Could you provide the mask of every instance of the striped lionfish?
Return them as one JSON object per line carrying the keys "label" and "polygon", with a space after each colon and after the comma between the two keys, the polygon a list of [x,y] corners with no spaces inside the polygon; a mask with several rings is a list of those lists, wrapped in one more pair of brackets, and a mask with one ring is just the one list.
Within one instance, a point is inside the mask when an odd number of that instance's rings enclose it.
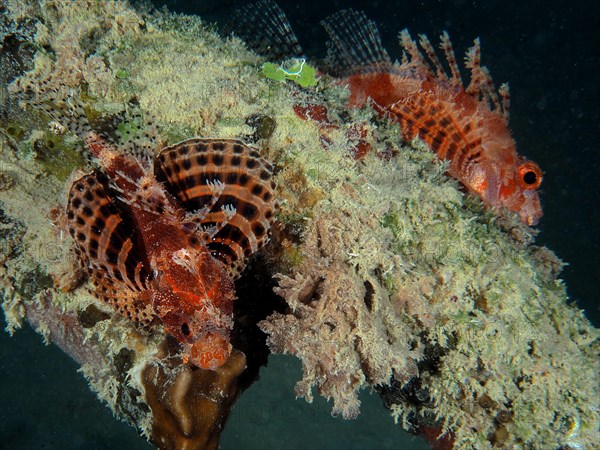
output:
{"label": "striped lionfish", "polygon": [[466,88],[462,83],[458,66],[448,34],[444,32],[441,37],[441,46],[450,68],[451,76],[447,75],[428,38],[420,34],[419,47],[406,30],[400,32],[400,41],[405,53],[401,64],[393,63],[383,46],[376,25],[363,14],[352,10],[343,10],[321,22],[330,36],[332,44],[328,56],[329,65],[335,68],[335,72],[350,89],[350,107],[360,107],[370,100],[379,114],[401,124],[404,140],[410,141],[418,136],[442,159],[449,161],[449,174],[458,180],[471,192],[479,196],[487,205],[498,209],[504,207],[519,214],[521,221],[530,226],[537,224],[543,213],[537,191],[542,181],[542,172],[538,165],[518,155],[515,142],[508,128],[509,108],[509,92],[506,83],[496,90],[488,70],[482,65],[479,39],[467,52],[465,65],[471,72],[471,82]]}
{"label": "striped lionfish", "polygon": [[80,102],[71,100],[76,105],[69,110],[41,105],[57,121],[66,120],[99,162],[100,168],[77,178],[69,189],[66,211],[66,226],[74,241],[73,248],[94,286],[94,294],[126,317],[145,326],[158,323],[183,346],[183,359],[203,369],[216,369],[226,361],[232,350],[229,338],[233,325],[234,279],[242,268],[243,261],[268,242],[268,231],[274,220],[275,203],[271,164],[261,158],[258,151],[238,140],[193,138],[165,148],[155,156],[149,146],[131,145],[129,149],[115,145],[110,139],[91,129]]}
{"label": "striped lionfish", "polygon": [[[536,225],[543,214],[537,190],[542,182],[542,172],[538,165],[518,155],[515,142],[508,128],[509,108],[509,90],[505,83],[497,91],[487,70],[481,63],[479,39],[467,53],[466,66],[471,72],[471,80],[467,88],[463,85],[454,52],[447,32],[441,35],[441,45],[451,72],[449,77],[426,35],[420,35],[419,47],[406,30],[400,32],[400,42],[404,50],[402,63],[393,62],[382,45],[377,26],[362,13],[351,10],[342,10],[321,22],[332,40],[328,44],[327,71],[350,89],[349,107],[359,108],[370,102],[379,115],[401,124],[404,141],[411,141],[416,137],[422,139],[439,158],[449,162],[448,173],[495,210],[505,208],[518,214],[522,222],[528,225]],[[272,0],[261,0],[257,4],[245,7],[237,19],[243,25],[237,27],[238,33],[258,52],[271,59],[286,57],[303,58],[302,50],[284,12]]]}

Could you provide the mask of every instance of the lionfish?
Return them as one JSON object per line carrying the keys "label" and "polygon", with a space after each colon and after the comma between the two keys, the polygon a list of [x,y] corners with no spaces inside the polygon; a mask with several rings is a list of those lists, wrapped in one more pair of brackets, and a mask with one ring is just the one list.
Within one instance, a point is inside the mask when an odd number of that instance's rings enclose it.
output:
{"label": "lionfish", "polygon": [[537,224],[543,213],[537,191],[542,181],[542,172],[537,164],[518,155],[515,142],[508,128],[509,108],[508,84],[503,84],[497,91],[487,69],[482,65],[479,38],[466,53],[465,64],[472,74],[468,87],[463,84],[451,42],[446,31],[441,36],[441,45],[451,72],[449,77],[426,35],[420,35],[419,47],[406,30],[400,32],[400,42],[404,50],[402,64],[393,63],[383,46],[376,25],[362,13],[351,10],[342,10],[322,22],[331,39],[327,63],[350,89],[350,107],[360,107],[370,100],[375,110],[381,115],[400,123],[404,139],[410,141],[419,136],[440,159],[449,161],[449,174],[458,180],[471,192],[477,195],[488,205],[496,209],[504,207],[518,214],[522,222],[530,226]]}
{"label": "lionfish", "polygon": [[195,138],[164,148],[155,155],[149,145],[118,146],[108,137],[91,129],[79,100],[70,99],[73,107],[58,107],[40,103],[48,114],[57,121],[67,121],[99,163],[99,168],[76,179],[69,189],[66,211],[66,226],[74,242],[73,248],[94,287],[94,294],[126,317],[145,326],[159,324],[183,346],[183,359],[203,369],[215,369],[224,364],[233,349],[228,339],[233,326],[234,280],[243,266],[243,261],[267,243],[276,208],[271,164],[262,158],[257,150],[239,140]]}
{"label": "lionfish", "polygon": [[[472,48],[467,51],[466,66],[472,74],[468,87],[463,84],[454,52],[448,34],[444,32],[441,37],[441,46],[450,69],[450,77],[446,72],[432,45],[426,36],[420,35],[419,46],[404,29],[400,34],[400,42],[404,50],[402,63],[393,62],[383,47],[377,26],[362,13],[352,10],[342,10],[321,22],[330,37],[325,70],[350,90],[349,107],[359,108],[369,102],[379,115],[400,124],[404,140],[409,142],[419,136],[440,159],[449,161],[448,173],[495,211],[505,208],[518,214],[522,222],[531,226],[537,224],[543,214],[537,190],[542,182],[542,172],[537,164],[518,155],[515,142],[508,128],[509,110],[509,88],[505,83],[497,91],[487,69],[481,65],[480,42],[476,39]],[[255,4],[246,6],[236,18],[238,24],[236,30],[250,46],[267,58],[281,59],[283,55],[303,59],[303,52],[284,12],[272,0],[262,0]]]}

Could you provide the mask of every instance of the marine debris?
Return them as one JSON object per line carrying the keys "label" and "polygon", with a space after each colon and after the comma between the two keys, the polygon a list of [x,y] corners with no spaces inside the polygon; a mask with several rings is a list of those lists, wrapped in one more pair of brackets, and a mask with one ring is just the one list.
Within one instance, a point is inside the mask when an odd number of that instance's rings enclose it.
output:
{"label": "marine debris", "polygon": [[[8,0],[0,21],[0,49],[3,85],[0,118],[0,199],[2,307],[12,334],[26,321],[79,362],[93,390],[120,417],[161,448],[215,448],[234,400],[254,379],[265,352],[263,329],[271,352],[292,354],[302,361],[304,373],[295,390],[310,403],[315,392],[333,400],[333,413],[350,419],[360,414],[359,390],[377,389],[399,426],[454,448],[598,448],[598,333],[576,306],[568,304],[565,287],[559,276],[563,264],[550,250],[534,245],[535,232],[513,214],[501,220],[475,196],[466,195],[425,143],[417,140],[408,145],[397,122],[386,120],[368,103],[348,108],[350,92],[330,77],[320,77],[318,88],[270,79],[261,73],[265,61],[280,65],[281,59],[261,58],[237,38],[222,38],[197,17],[134,9],[124,2]],[[141,142],[156,130],[140,118],[153,117],[158,138],[176,152],[202,142],[242,142],[254,145],[262,158],[272,163],[273,195],[280,204],[270,240],[236,283],[236,300],[232,317],[231,356],[206,370],[185,362],[179,337],[167,327],[138,325],[90,295],[91,284],[72,268],[71,242],[58,226],[61,209],[75,201],[68,198],[73,170],[94,168],[69,114],[78,101],[92,129],[114,142]],[[46,115],[30,105],[56,106],[55,98],[65,99],[63,115]],[[269,20],[286,29],[279,7]],[[281,303],[270,305],[273,283]],[[165,170],[157,184],[173,176]],[[170,183],[187,192],[179,179]],[[161,144],[151,156],[160,158]],[[234,261],[237,252],[222,261]]]}

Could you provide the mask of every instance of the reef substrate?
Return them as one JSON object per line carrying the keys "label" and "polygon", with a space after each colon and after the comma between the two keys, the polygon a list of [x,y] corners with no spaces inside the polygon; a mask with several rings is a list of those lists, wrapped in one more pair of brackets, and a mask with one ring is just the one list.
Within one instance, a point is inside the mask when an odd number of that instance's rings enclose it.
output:
{"label": "reef substrate", "polygon": [[[260,365],[264,336],[256,331],[257,321],[272,352],[293,354],[302,361],[305,376],[296,384],[296,394],[312,402],[313,391],[333,401],[333,413],[351,419],[360,414],[359,390],[376,388],[399,425],[412,432],[446,437],[437,444],[455,448],[598,448],[598,333],[575,305],[569,305],[564,283],[558,278],[563,263],[548,249],[534,245],[534,232],[511,216],[496,217],[443,173],[445,168],[420,141],[404,146],[398,126],[376,119],[372,109],[347,110],[347,91],[323,76],[316,87],[302,88],[292,81],[280,82],[261,76],[262,59],[233,38],[224,39],[196,17],[133,9],[125,3],[87,0],[42,2],[8,0],[0,16],[0,202],[2,306],[11,334],[26,321],[79,362],[93,390],[121,417],[162,448],[215,448],[231,404],[251,379],[244,368]],[[70,268],[69,243],[51,226],[51,211],[63,207],[70,172],[85,165],[80,143],[35,111],[21,106],[25,87],[43,84],[57,90],[78,90],[93,124],[118,137],[134,128],[123,107],[134,105],[159,125],[162,139],[169,144],[194,136],[243,139],[256,145],[263,156],[274,163],[280,209],[272,243],[248,269],[244,284],[257,280],[254,289],[240,289],[238,301],[247,305],[247,296],[273,298],[272,285],[281,302],[260,306],[263,316],[244,326],[238,316],[235,353],[219,371],[208,372],[183,365],[175,347],[161,332],[140,329],[94,300]],[[356,147],[371,149],[356,159]],[[78,287],[65,292],[55,284]],[[326,121],[310,120],[320,114]]]}

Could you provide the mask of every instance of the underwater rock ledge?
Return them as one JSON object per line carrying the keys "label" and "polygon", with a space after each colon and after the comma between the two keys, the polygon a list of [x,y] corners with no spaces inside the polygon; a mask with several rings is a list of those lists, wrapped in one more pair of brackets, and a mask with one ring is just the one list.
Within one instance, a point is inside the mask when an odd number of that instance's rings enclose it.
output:
{"label": "underwater rock ledge", "polygon": [[[235,39],[223,39],[197,18],[131,9],[125,2],[79,1],[41,2],[8,0],[0,24],[2,98],[0,116],[0,204],[2,305],[11,334],[27,320],[49,341],[55,343],[79,362],[91,386],[118,416],[128,421],[161,448],[215,448],[229,409],[248,380],[241,381],[254,356],[237,350],[219,371],[205,371],[182,364],[176,348],[160,330],[142,330],[93,299],[83,285],[65,293],[54,284],[77,286],[83,281],[70,270],[69,241],[53,230],[51,209],[63,208],[71,170],[86,167],[79,142],[23,103],[26,88],[44,85],[58,91],[79,90],[91,123],[118,139],[136,130],[138,124],[124,111],[135,106],[159,125],[162,140],[170,144],[196,135],[254,141],[263,156],[274,163],[280,209],[271,244],[264,249],[263,262],[250,267],[249,277],[276,277],[276,292],[284,301],[259,322],[272,352],[293,354],[303,362],[304,375],[295,392],[310,402],[314,391],[333,400],[333,412],[349,419],[360,414],[359,390],[376,388],[400,426],[409,431],[447,439],[437,443],[455,448],[596,448],[599,444],[598,334],[580,310],[570,304],[559,274],[562,264],[550,250],[533,245],[533,232],[510,215],[499,219],[476,200],[463,194],[422,142],[404,147],[397,125],[376,120],[370,107],[347,110],[347,91],[322,77],[316,87],[302,88],[291,81],[279,82],[260,75],[263,61]],[[350,130],[359,125],[372,150],[356,162],[351,153],[357,144]],[[324,105],[333,127],[327,129],[297,113]],[[207,402],[186,403],[190,391]],[[263,346],[254,336],[246,348]]]}

